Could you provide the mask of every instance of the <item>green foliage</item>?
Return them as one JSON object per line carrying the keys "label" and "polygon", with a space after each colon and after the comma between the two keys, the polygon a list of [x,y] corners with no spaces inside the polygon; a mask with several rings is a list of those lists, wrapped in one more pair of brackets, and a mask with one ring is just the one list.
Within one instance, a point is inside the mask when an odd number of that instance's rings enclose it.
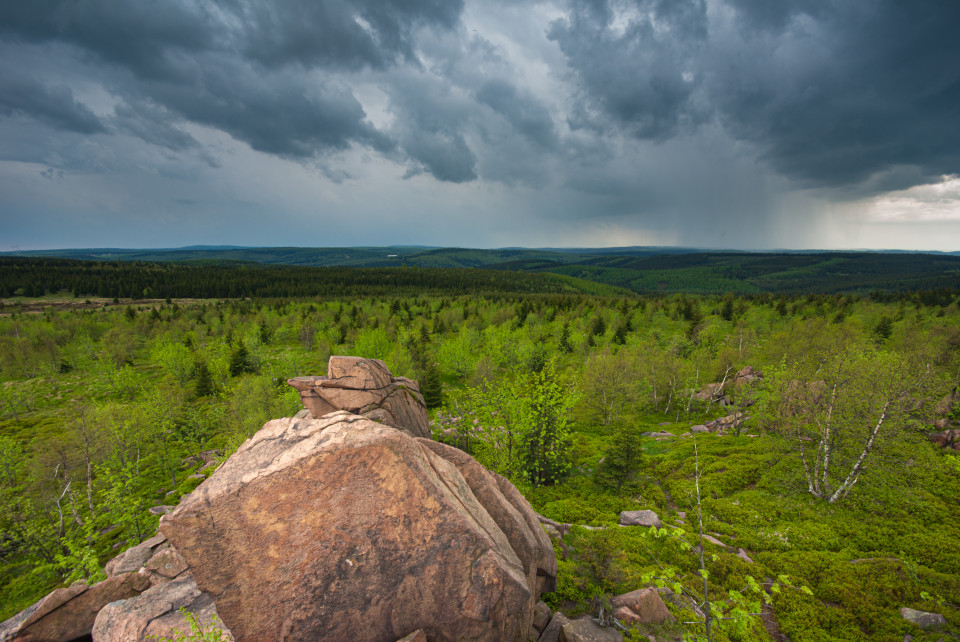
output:
{"label": "green foliage", "polygon": [[[639,529],[616,527],[620,511],[649,508],[694,544],[695,466],[689,427],[734,411],[690,398],[694,392],[749,364],[766,375],[755,391],[737,386],[728,393],[750,416],[741,436],[698,435],[704,529],[733,548],[705,543],[710,598],[749,610],[731,591],[749,600],[764,599],[746,580],[787,574],[794,586],[810,586],[813,596],[792,589],[768,590],[780,628],[794,640],[902,639],[904,634],[921,635],[899,617],[899,606],[941,611],[955,627],[960,596],[960,520],[954,507],[960,484],[956,458],[939,452],[926,440],[922,412],[910,404],[889,439],[877,440],[861,478],[841,503],[829,504],[809,494],[795,434],[782,429],[790,414],[771,411],[772,388],[791,378],[834,380],[837,369],[831,355],[849,354],[870,385],[853,385],[844,423],[851,437],[863,436],[867,424],[855,419],[881,397],[892,355],[926,354],[922,368],[908,361],[904,373],[932,372],[923,399],[941,399],[957,381],[960,316],[949,292],[853,297],[682,297],[662,294],[639,299],[552,295],[482,295],[405,296],[405,285],[392,289],[357,276],[338,282],[351,293],[340,298],[335,287],[320,300],[156,301],[130,318],[126,302],[110,306],[113,295],[88,303],[70,298],[6,301],[0,331],[0,617],[8,617],[72,577],[94,577],[105,560],[153,533],[157,522],[147,508],[176,501],[197,484],[183,458],[213,447],[229,453],[270,419],[294,414],[300,407],[297,392],[282,382],[294,375],[323,374],[329,354],[380,355],[397,375],[417,377],[438,427],[454,428],[450,439],[514,481],[538,512],[556,521],[608,528],[594,531],[577,528],[565,539],[558,591],[547,599],[570,614],[594,610],[596,598],[640,587],[645,573],[671,567],[686,591],[703,591],[696,557],[671,537],[643,538]],[[883,315],[894,320],[891,336],[878,345],[872,329]],[[717,640],[760,638],[753,615],[750,632],[717,630]],[[793,267],[775,264],[784,283],[797,282],[805,257]],[[856,461],[857,450],[841,446],[831,468]],[[814,421],[799,424],[801,434],[817,437]],[[589,336],[596,318],[604,319],[604,334]],[[443,395],[432,398],[433,366]],[[749,552],[753,565],[734,555],[739,546]],[[663,430],[676,436],[658,439],[643,434]],[[781,361],[794,370],[788,378],[779,368]],[[428,334],[440,319],[444,332]]]}

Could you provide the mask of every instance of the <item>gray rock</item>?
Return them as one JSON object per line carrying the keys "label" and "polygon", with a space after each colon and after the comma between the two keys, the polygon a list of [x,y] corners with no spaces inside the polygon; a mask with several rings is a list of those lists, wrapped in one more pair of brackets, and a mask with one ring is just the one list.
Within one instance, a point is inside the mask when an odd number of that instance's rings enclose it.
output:
{"label": "gray rock", "polygon": [[168,505],[159,505],[159,506],[150,507],[149,511],[152,515],[159,516],[165,515],[171,512],[176,507]]}
{"label": "gray rock", "polygon": [[912,623],[924,629],[941,628],[947,624],[946,618],[942,614],[921,611],[905,607],[899,610],[903,618]]}
{"label": "gray rock", "polygon": [[662,527],[662,523],[657,514],[651,510],[638,510],[634,511],[625,511],[621,512],[619,522],[621,525],[628,526]]}
{"label": "gray rock", "polygon": [[622,642],[623,638],[622,634],[612,628],[605,628],[600,626],[588,616],[583,616],[564,625],[561,630],[559,638],[560,642]]}

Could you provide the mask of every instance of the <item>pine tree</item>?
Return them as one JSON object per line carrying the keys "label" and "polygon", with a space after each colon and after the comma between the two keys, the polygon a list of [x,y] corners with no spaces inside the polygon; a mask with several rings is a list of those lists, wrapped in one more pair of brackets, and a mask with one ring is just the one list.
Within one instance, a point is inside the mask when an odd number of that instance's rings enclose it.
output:
{"label": "pine tree", "polygon": [[442,406],[443,401],[443,388],[439,370],[435,364],[431,363],[427,367],[424,372],[420,382],[421,392],[428,410]]}
{"label": "pine tree", "polygon": [[573,351],[569,341],[570,336],[569,325],[565,322],[562,327],[558,341],[558,350],[563,353],[569,353]]}
{"label": "pine tree", "polygon": [[591,332],[591,336],[601,336],[605,334],[606,330],[606,324],[601,314],[598,314],[594,319],[592,323]]}
{"label": "pine tree", "polygon": [[244,343],[240,341],[231,352],[229,363],[229,369],[231,376],[238,376],[241,374],[254,372],[254,370],[248,351]]}
{"label": "pine tree", "polygon": [[641,433],[639,427],[622,422],[615,422],[614,427],[614,434],[610,445],[596,473],[598,483],[608,487],[615,487],[619,492],[625,484],[635,479],[643,464],[643,453],[641,445]]}
{"label": "pine tree", "polygon": [[196,364],[196,384],[195,393],[198,398],[212,395],[214,391],[213,381],[212,376],[205,361],[199,360]]}

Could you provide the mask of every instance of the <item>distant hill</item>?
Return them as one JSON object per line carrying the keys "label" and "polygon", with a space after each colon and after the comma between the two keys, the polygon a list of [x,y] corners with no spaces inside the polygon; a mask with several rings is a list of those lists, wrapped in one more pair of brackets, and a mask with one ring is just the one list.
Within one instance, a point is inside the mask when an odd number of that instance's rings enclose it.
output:
{"label": "distant hill", "polygon": [[855,251],[833,252],[801,251],[765,252],[722,251],[675,247],[565,248],[511,248],[485,249],[402,246],[333,248],[193,246],[167,249],[131,249],[109,248],[29,251],[16,253],[21,257],[54,257],[90,261],[144,262],[226,266],[248,263],[294,266],[379,268],[419,267],[456,269],[473,268],[556,274],[641,293],[816,293],[923,290],[947,288],[960,289],[960,253],[932,253],[889,251]]}

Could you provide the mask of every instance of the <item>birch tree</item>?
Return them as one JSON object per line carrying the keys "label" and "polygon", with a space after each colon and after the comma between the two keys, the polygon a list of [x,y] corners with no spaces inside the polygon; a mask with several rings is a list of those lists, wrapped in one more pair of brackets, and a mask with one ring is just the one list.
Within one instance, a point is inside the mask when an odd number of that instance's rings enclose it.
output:
{"label": "birch tree", "polygon": [[876,449],[885,441],[897,438],[924,409],[924,396],[933,378],[931,364],[920,355],[852,348],[811,355],[793,362],[784,361],[771,379],[766,408],[768,420],[779,432],[792,441],[800,458],[809,493],[830,503],[838,502],[849,494],[869,467]]}

